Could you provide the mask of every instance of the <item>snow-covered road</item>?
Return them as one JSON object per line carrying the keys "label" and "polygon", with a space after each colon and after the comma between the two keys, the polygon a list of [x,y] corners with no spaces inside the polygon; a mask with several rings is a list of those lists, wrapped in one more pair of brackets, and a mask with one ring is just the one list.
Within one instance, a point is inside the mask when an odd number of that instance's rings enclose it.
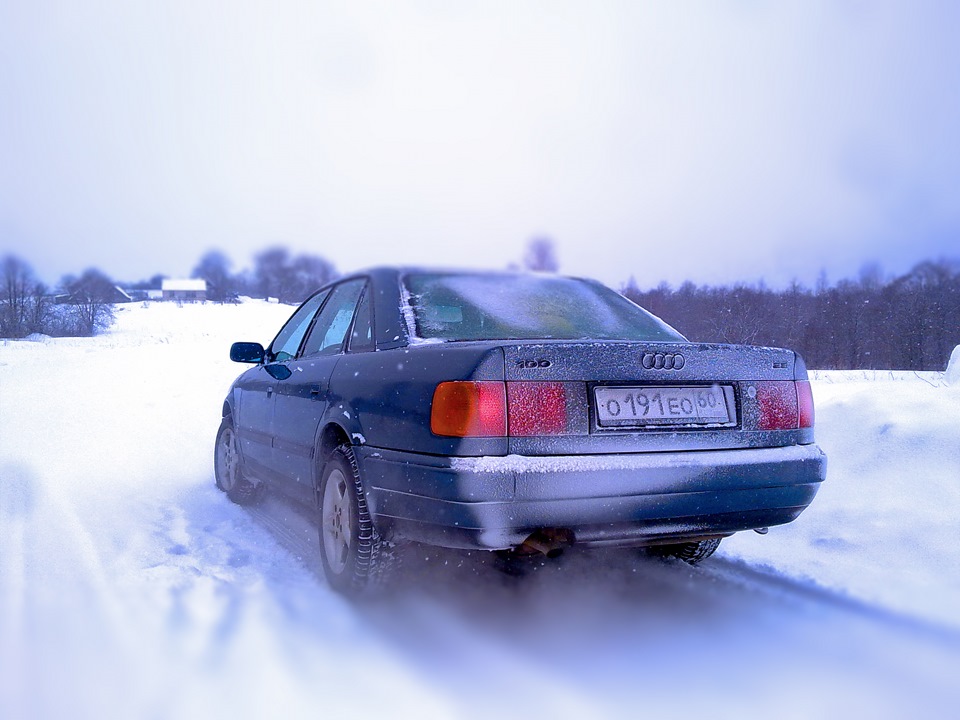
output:
{"label": "snow-covered road", "polygon": [[479,717],[533,714],[555,717],[729,717],[758,714],[780,718],[887,717],[953,717],[960,695],[960,558],[956,517],[960,511],[960,388],[946,387],[939,376],[820,374],[814,384],[820,441],[830,456],[828,484],[799,521],[762,537],[750,534],[726,540],[717,556],[698,568],[646,559],[631,551],[572,552],[518,581],[498,573],[483,556],[421,549],[410,559],[404,584],[384,601],[354,608],[327,589],[318,574],[312,520],[277,497],[250,511],[232,505],[212,485],[211,452],[223,393],[240,368],[225,359],[230,340],[268,340],[291,309],[262,302],[237,306],[125,307],[112,334],[89,340],[0,343],[0,718],[151,718],[319,716],[373,713],[396,717]]}
{"label": "snow-covered road", "polygon": [[[485,555],[420,548],[406,554],[404,581],[392,599],[360,609],[380,637],[404,652],[407,661],[460,700],[459,715],[484,718],[511,708],[563,717],[618,717],[641,704],[650,717],[738,717],[768,710],[775,718],[848,717],[908,717],[925,708],[935,717],[960,700],[956,679],[960,661],[960,632],[927,621],[900,615],[738,560],[720,557],[695,569],[678,562],[653,561],[632,550],[567,552],[558,562],[535,563],[522,579],[505,577]],[[279,497],[250,512],[283,548],[313,566],[317,545],[312,518]]]}

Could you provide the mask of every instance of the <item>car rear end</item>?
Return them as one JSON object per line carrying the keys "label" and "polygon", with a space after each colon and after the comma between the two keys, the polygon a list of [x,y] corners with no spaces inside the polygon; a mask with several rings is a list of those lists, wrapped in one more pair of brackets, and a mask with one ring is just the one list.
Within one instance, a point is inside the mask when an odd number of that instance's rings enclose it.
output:
{"label": "car rear end", "polygon": [[[791,350],[731,345],[695,344],[661,328],[654,339],[547,340],[516,338],[508,342],[476,339],[457,345],[459,353],[476,351],[478,372],[464,371],[428,386],[430,435],[443,445],[443,453],[394,451],[373,460],[372,506],[380,524],[397,535],[450,547],[509,549],[531,542],[547,547],[572,543],[598,545],[649,545],[695,541],[791,522],[810,504],[825,476],[826,458],[814,442],[814,410],[804,362]],[[440,345],[418,348],[424,367],[443,366],[430,360],[446,350]],[[445,322],[458,314],[445,309],[436,314]]]}

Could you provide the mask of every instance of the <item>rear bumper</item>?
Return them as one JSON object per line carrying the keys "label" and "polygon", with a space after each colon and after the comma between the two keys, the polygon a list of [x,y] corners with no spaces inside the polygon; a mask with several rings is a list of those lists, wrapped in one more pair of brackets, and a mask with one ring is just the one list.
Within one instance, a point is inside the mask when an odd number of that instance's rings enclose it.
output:
{"label": "rear bumper", "polygon": [[603,545],[640,545],[718,535],[791,522],[810,504],[826,474],[826,457],[816,444],[774,448],[583,456],[518,456],[467,458],[440,457],[356,447],[373,519],[382,534],[447,547],[495,550],[516,547],[532,533],[542,528],[563,528],[572,532],[577,543]]}

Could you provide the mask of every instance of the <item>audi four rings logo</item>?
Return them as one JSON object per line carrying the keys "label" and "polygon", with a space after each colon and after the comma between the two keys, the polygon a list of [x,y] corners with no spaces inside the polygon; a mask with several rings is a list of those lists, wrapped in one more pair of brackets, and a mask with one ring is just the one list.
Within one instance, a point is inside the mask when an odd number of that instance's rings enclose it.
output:
{"label": "audi four rings logo", "polygon": [[660,370],[679,370],[685,365],[685,357],[681,354],[645,353],[642,358],[642,367],[647,370],[651,369]]}

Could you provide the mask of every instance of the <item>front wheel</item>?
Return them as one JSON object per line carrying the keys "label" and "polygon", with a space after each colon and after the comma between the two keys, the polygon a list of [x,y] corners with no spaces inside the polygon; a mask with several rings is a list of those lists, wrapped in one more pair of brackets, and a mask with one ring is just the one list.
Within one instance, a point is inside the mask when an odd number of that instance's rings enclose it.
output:
{"label": "front wheel", "polygon": [[363,491],[355,456],[349,446],[341,446],[332,453],[324,467],[318,490],[320,555],[325,576],[331,587],[339,593],[349,596],[356,596],[368,593],[385,582],[395,562],[392,547],[380,537],[373,524]]}
{"label": "front wheel", "polygon": [[215,477],[217,487],[225,492],[232,502],[243,505],[254,503],[257,497],[257,487],[243,476],[237,436],[229,415],[222,422],[217,437],[215,447]]}

